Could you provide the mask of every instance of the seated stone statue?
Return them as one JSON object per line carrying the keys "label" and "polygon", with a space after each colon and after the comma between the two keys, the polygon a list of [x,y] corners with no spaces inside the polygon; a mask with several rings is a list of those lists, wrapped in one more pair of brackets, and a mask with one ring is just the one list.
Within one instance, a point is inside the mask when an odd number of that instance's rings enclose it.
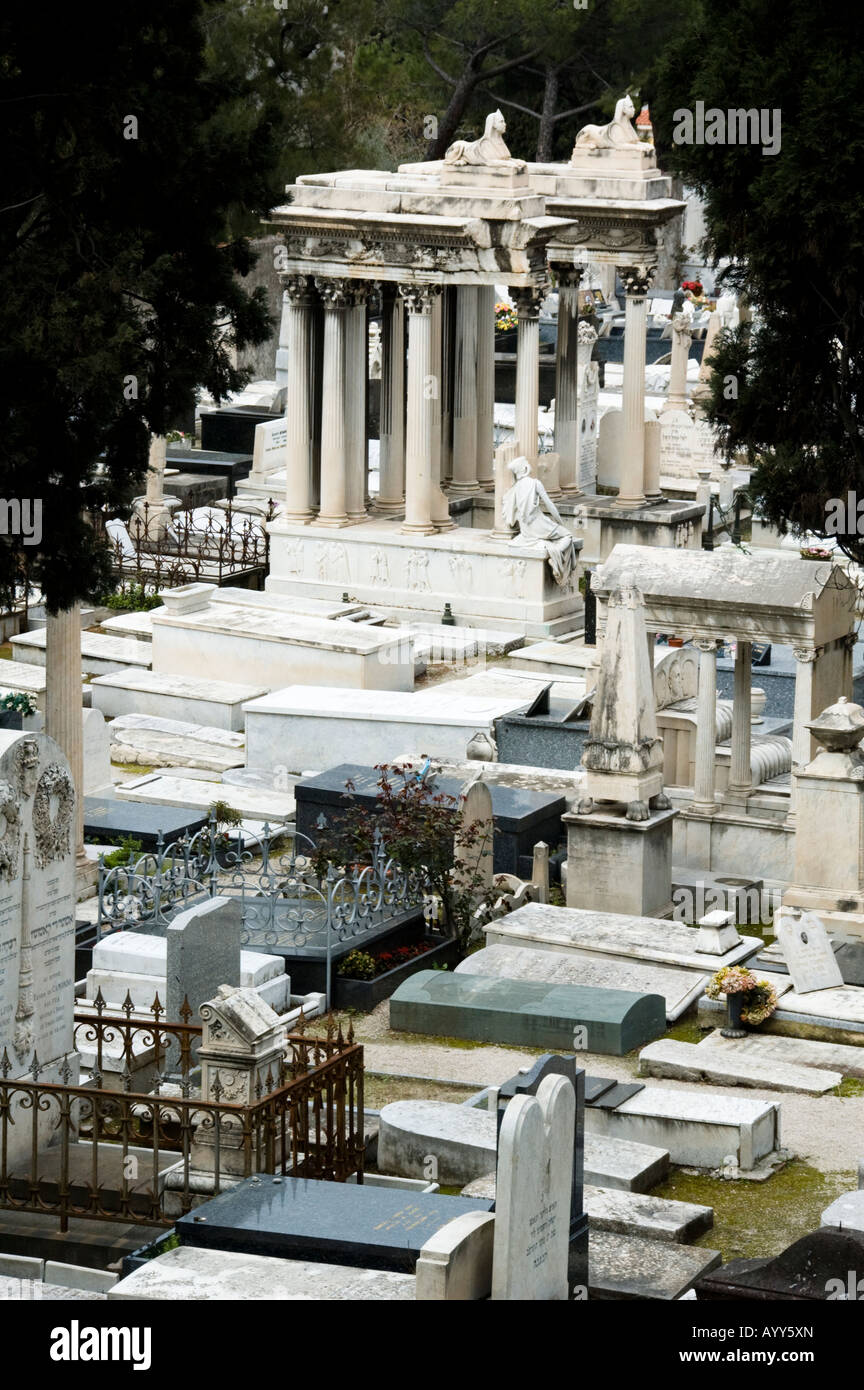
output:
{"label": "seated stone statue", "polygon": [[519,534],[509,544],[516,546],[543,546],[555,580],[562,588],[568,584],[576,562],[578,552],[572,534],[567,530],[559,513],[540,480],[532,476],[528,459],[523,456],[513,460],[508,466],[514,477],[514,483],[502,499],[503,517],[509,526],[519,525]]}
{"label": "seated stone statue", "polygon": [[574,144],[573,159],[579,153],[590,152],[605,149],[615,149],[637,146],[643,147],[648,154],[653,147],[641,141],[632,122],[636,110],[629,94],[617,101],[613,120],[605,125],[587,124],[578,133]]}
{"label": "seated stone statue", "polygon": [[501,112],[498,110],[487,115],[483,136],[474,141],[457,140],[446,149],[444,160],[445,164],[453,166],[478,165],[486,165],[512,161],[512,157],[503,137],[506,127],[506,122]]}

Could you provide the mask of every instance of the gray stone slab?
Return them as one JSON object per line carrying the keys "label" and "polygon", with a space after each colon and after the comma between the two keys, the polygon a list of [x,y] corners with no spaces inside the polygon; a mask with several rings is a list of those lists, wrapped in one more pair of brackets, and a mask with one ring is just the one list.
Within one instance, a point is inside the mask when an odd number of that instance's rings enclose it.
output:
{"label": "gray stone slab", "polygon": [[390,1027],[404,1031],[546,1049],[587,1050],[593,1053],[621,1056],[664,1032],[666,1024],[664,999],[658,994],[639,994],[623,990],[430,971],[418,972],[400,985],[390,1000]]}
{"label": "gray stone slab", "polygon": [[846,1076],[864,1077],[864,1047],[758,1032],[748,1033],[743,1039],[726,1039],[718,1029],[706,1036],[698,1046],[706,1047],[719,1054],[732,1051],[738,1056],[753,1058],[766,1068],[773,1062],[839,1072]]}
{"label": "gray stone slab", "polygon": [[[622,1234],[643,1236],[649,1239],[688,1244],[713,1226],[713,1208],[705,1206],[656,1197],[620,1188],[586,1185],[583,1191],[584,1209],[589,1218],[591,1231],[611,1231]],[[462,1195],[495,1199],[496,1193],[495,1173],[490,1174],[464,1187]]]}
{"label": "gray stone slab", "polygon": [[44,1274],[45,1282],[57,1286],[105,1294],[116,1284],[118,1277],[116,1273],[93,1268],[46,1260]]}
{"label": "gray stone slab", "polygon": [[820,1225],[864,1232],[864,1190],[855,1190],[843,1194],[827,1207],[822,1214]]}
{"label": "gray stone slab", "polygon": [[734,1046],[719,1049],[668,1039],[662,1039],[646,1046],[640,1053],[639,1075],[783,1091],[799,1094],[820,1095],[834,1089],[843,1080],[841,1072],[800,1066],[766,1057],[760,1060],[751,1054],[736,1055]]}
{"label": "gray stone slab", "polygon": [[667,1176],[670,1165],[669,1151],[658,1146],[596,1133],[585,1133],[585,1159],[584,1176],[586,1184],[625,1191],[641,1193],[649,1191]]}
{"label": "gray stone slab", "polygon": [[0,1301],[29,1301],[33,1299],[40,1301],[105,1301],[107,1297],[106,1293],[94,1290],[68,1287],[44,1282],[35,1285],[28,1280],[23,1281],[18,1278],[0,1277]]}
{"label": "gray stone slab", "polygon": [[678,1299],[693,1286],[697,1279],[721,1263],[720,1251],[689,1247],[644,1237],[592,1230],[589,1239],[589,1297],[599,1299],[643,1299],[669,1301]]}
{"label": "gray stone slab", "polygon": [[719,1168],[731,1155],[741,1170],[749,1171],[780,1147],[779,1103],[701,1090],[692,1091],[650,1086],[625,1101],[615,1111],[586,1108],[586,1125],[592,1133],[666,1147],[673,1162],[700,1168]]}
{"label": "gray stone slab", "polygon": [[176,916],[167,926],[167,987],[166,1016],[168,1020],[179,1020],[185,998],[192,1010],[192,1022],[198,1022],[200,1005],[215,997],[220,985],[240,985],[242,925],[230,899],[217,897],[188,909]]}
{"label": "gray stone slab", "polygon": [[414,1301],[415,1276],[388,1271],[357,1269],[343,1266],[181,1246],[149,1261],[113,1287],[108,1294],[108,1300],[149,1300],[194,1301],[228,1300],[249,1301]]}
{"label": "gray stone slab", "polygon": [[498,944],[473,953],[457,966],[454,973],[477,974],[515,980],[528,980],[595,988],[609,988],[664,996],[667,1021],[671,1023],[681,1016],[702,994],[709,977],[707,973],[683,970],[629,960],[611,959]]}

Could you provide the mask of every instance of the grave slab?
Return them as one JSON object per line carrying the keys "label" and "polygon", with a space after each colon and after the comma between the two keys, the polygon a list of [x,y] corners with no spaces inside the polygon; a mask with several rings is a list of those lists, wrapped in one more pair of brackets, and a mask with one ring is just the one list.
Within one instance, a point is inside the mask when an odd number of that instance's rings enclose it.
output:
{"label": "grave slab", "polygon": [[764,1069],[773,1061],[798,1067],[810,1067],[838,1072],[845,1076],[864,1077],[864,1048],[860,1047],[759,1032],[749,1033],[742,1039],[725,1039],[719,1029],[707,1035],[698,1046],[706,1046],[719,1055],[729,1052],[757,1060]]}
{"label": "grave slab", "polygon": [[589,1299],[640,1299],[667,1301],[678,1299],[706,1274],[720,1265],[721,1255],[719,1251],[670,1244],[638,1236],[592,1230],[589,1241]]}
{"label": "grave slab", "polygon": [[488,1201],[425,1193],[406,1193],[385,1188],[303,1179],[263,1175],[246,1180],[178,1220],[176,1228],[181,1245],[320,1262],[412,1274],[422,1247],[433,1233],[453,1219],[469,1212],[487,1212],[492,1206]]}
{"label": "grave slab", "polygon": [[84,834],[101,842],[126,836],[140,840],[145,850],[155,848],[158,835],[162,834],[166,844],[187,835],[192,836],[207,823],[207,818],[192,810],[180,811],[175,807],[162,804],[145,804],[115,797],[84,797]]}
{"label": "grave slab", "polygon": [[218,1301],[414,1301],[415,1281],[412,1275],[326,1264],[181,1246],[148,1261],[108,1291],[109,1300]]}
{"label": "grave slab", "polygon": [[90,684],[93,705],[109,717],[137,713],[213,726],[237,732],[244,728],[244,704],[266,694],[266,687],[259,684],[241,684],[208,679],[166,675],[127,669],[118,673],[94,678]]}
{"label": "grave slab", "polygon": [[241,733],[209,726],[139,714],[116,717],[108,727],[111,739],[113,760],[117,762],[150,766],[190,766],[220,773],[231,768],[242,767],[245,761],[245,736]]}
{"label": "grave slab", "polygon": [[476,974],[513,980],[539,981],[593,988],[615,988],[643,994],[658,994],[664,997],[667,1023],[672,1023],[690,1008],[702,994],[709,977],[707,973],[680,970],[632,961],[610,960],[575,953],[533,949],[499,944],[486,947],[471,954],[455,968],[455,974]]}
{"label": "grave slab", "polygon": [[740,1056],[735,1053],[734,1047],[714,1050],[705,1046],[704,1042],[694,1045],[670,1039],[662,1039],[643,1048],[639,1061],[639,1075],[644,1076],[784,1091],[800,1094],[820,1095],[834,1089],[843,1079],[840,1072],[793,1065],[773,1058],[760,1061],[751,1056]]}
{"label": "grave slab", "polygon": [[672,1162],[700,1168],[720,1168],[727,1156],[734,1156],[740,1169],[747,1172],[780,1147],[780,1111],[778,1103],[726,1095],[715,1092],[673,1090],[659,1087],[646,1087],[613,1110],[586,1107],[586,1125],[592,1132],[667,1147]]}
{"label": "grave slab", "polygon": [[229,792],[222,783],[179,778],[149,773],[142,778],[119,784],[116,789],[118,798],[125,801],[165,806],[186,807],[206,812],[215,800],[225,800],[247,820],[270,822],[271,826],[294,820],[294,798],[292,793],[272,789],[266,792],[241,786],[232,785]]}
{"label": "grave slab", "polygon": [[[591,1232],[610,1231],[620,1234],[642,1236],[654,1240],[684,1244],[695,1240],[713,1226],[713,1211],[710,1207],[647,1195],[642,1192],[590,1184],[583,1188],[584,1209],[589,1218]],[[496,1193],[495,1173],[491,1173],[484,1178],[467,1185],[461,1195],[494,1198]]]}
{"label": "grave slab", "polygon": [[627,991],[433,971],[416,972],[399,986],[390,1001],[390,1029],[550,1050],[573,1050],[575,1037],[592,1053],[621,1056],[666,1031],[665,1001],[657,994],[639,994]]}
{"label": "grave slab", "polygon": [[[151,653],[148,646],[131,638],[84,631],[81,636],[81,668],[83,673],[90,675],[101,675],[133,667],[149,669],[151,662]],[[47,629],[38,629],[31,632],[22,633],[12,638],[13,659],[45,668],[46,658]]]}
{"label": "grave slab", "polygon": [[843,977],[824,926],[815,913],[802,912],[797,909],[781,908],[774,918],[774,930],[798,996],[843,985]]}

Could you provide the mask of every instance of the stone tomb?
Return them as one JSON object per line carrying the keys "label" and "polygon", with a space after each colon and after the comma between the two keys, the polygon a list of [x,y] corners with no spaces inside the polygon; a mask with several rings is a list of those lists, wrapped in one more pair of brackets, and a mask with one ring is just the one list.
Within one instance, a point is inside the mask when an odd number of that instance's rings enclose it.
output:
{"label": "stone tomb", "polygon": [[193,810],[185,810],[165,805],[148,805],[110,796],[86,796],[84,807],[84,834],[102,845],[114,839],[130,836],[140,841],[145,850],[154,849],[160,833],[166,845],[186,835],[192,836],[207,824],[207,816]]}
{"label": "stone tomb", "polygon": [[[77,1068],[73,1048],[75,913],[74,831],[75,793],[67,761],[59,746],[46,735],[0,730],[0,1056],[7,1054],[13,1078],[28,1075],[35,1053],[40,1061],[40,1080],[58,1082],[69,1065],[76,1080]],[[7,1158],[11,1161],[30,1152],[31,1123],[9,1129]],[[46,1115],[39,1135],[49,1142],[56,1123],[56,1113]]]}
{"label": "stone tomb", "polygon": [[412,1193],[379,1187],[264,1175],[247,1179],[176,1222],[181,1247],[191,1246],[413,1274],[420,1252],[432,1234],[449,1222],[469,1212],[489,1212],[493,1204],[489,1200],[460,1198],[437,1193]]}
{"label": "stone tomb", "polygon": [[[528,866],[519,860],[530,861],[534,845],[541,840],[554,847],[562,838],[561,816],[567,809],[566,797],[559,793],[512,787],[489,782],[494,826],[492,866],[494,873],[518,874]],[[336,824],[346,805],[346,782],[353,782],[352,795],[356,803],[371,809],[380,790],[378,783],[381,775],[375,768],[354,763],[343,763],[313,777],[301,779],[294,788],[297,831],[317,842],[321,835],[321,816],[330,825]],[[464,781],[456,777],[436,776],[431,788],[431,795],[443,794],[453,798],[454,807],[464,787]],[[399,786],[400,778],[393,777],[394,785]]]}
{"label": "stone tomb", "polygon": [[419,971],[401,984],[390,1000],[390,1029],[516,1046],[571,1050],[577,1046],[601,1054],[620,1056],[663,1035],[666,1027],[665,1002],[659,994],[634,994],[627,991],[434,971]]}

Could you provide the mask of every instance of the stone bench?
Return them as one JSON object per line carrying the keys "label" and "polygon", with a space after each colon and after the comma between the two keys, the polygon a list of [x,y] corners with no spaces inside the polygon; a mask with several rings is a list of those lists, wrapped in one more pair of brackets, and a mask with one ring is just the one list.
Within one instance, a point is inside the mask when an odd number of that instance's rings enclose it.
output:
{"label": "stone bench", "polygon": [[659,994],[643,994],[622,990],[426,970],[415,974],[401,984],[390,1000],[390,1029],[554,1051],[578,1048],[606,1055],[620,1056],[663,1034],[666,1026],[665,1002]]}
{"label": "stone bench", "polygon": [[[145,643],[129,638],[84,631],[81,635],[81,669],[87,675],[103,675],[131,668],[149,669],[151,662],[151,649]],[[17,635],[11,639],[14,660],[27,661],[44,668],[46,661],[47,630],[41,629]]]}
{"label": "stone bench", "polygon": [[119,672],[94,678],[90,685],[93,706],[102,710],[107,717],[137,713],[207,725],[236,732],[242,731],[244,724],[244,704],[266,694],[265,686],[164,674],[127,668]]}

